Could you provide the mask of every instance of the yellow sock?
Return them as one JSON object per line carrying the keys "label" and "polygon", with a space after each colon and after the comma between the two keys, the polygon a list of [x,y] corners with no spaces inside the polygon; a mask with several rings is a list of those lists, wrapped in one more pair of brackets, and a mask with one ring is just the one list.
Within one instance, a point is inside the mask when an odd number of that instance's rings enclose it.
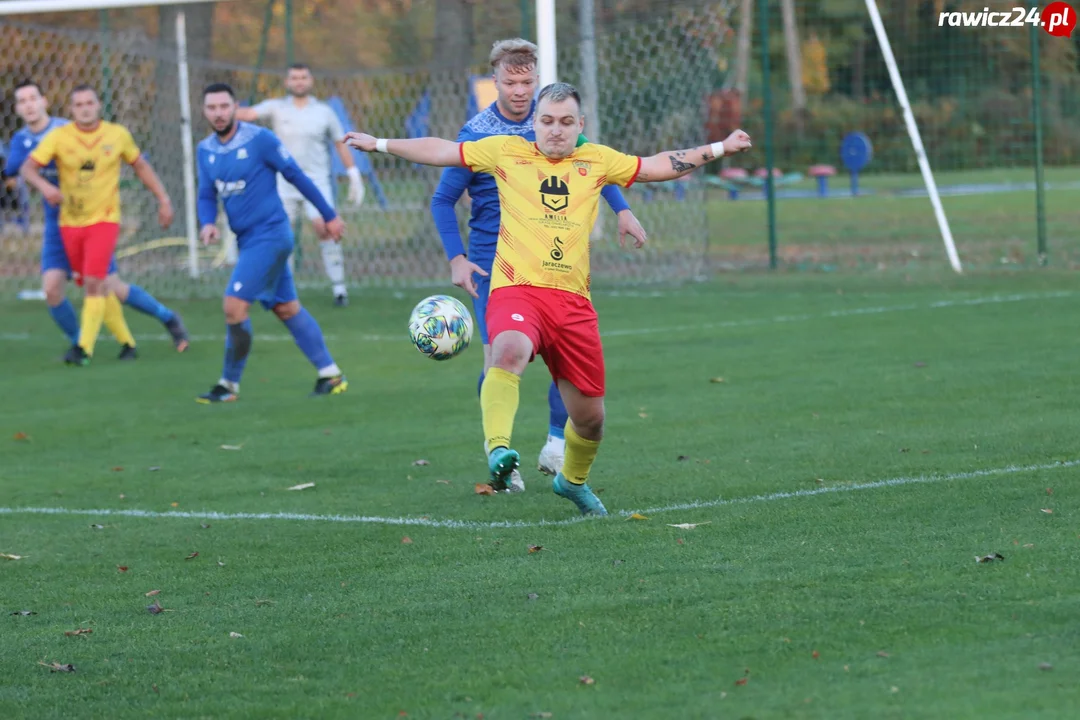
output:
{"label": "yellow sock", "polygon": [[121,345],[135,346],[135,340],[126,322],[120,302],[115,294],[109,293],[105,301],[104,324]]}
{"label": "yellow sock", "polygon": [[586,483],[591,467],[594,462],[601,442],[582,438],[575,432],[569,419],[565,427],[565,453],[562,474],[569,482],[580,485]]}
{"label": "yellow sock", "polygon": [[499,446],[510,447],[510,443],[515,415],[518,408],[520,376],[500,368],[494,367],[488,370],[481,387],[480,395],[483,425],[488,451]]}
{"label": "yellow sock", "polygon": [[81,315],[81,325],[78,345],[83,348],[87,355],[92,356],[106,311],[106,301],[104,297],[98,296],[87,296],[84,300]]}

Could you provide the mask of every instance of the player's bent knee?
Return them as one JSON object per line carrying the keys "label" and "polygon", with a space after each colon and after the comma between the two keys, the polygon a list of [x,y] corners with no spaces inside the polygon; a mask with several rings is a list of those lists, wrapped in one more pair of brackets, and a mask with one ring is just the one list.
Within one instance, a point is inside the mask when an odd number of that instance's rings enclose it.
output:
{"label": "player's bent knee", "polygon": [[108,291],[116,295],[121,302],[126,302],[131,287],[115,273],[108,276],[105,281],[105,286]]}
{"label": "player's bent knee", "polygon": [[84,277],[84,289],[87,296],[99,296],[104,295],[105,283],[104,278],[90,277]]}
{"label": "player's bent knee", "polygon": [[236,297],[229,296],[224,299],[223,306],[223,311],[227,324],[235,324],[240,323],[247,319],[248,315],[248,303]]}
{"label": "player's bent knee", "polygon": [[516,331],[509,331],[498,334],[491,347],[491,367],[497,367],[520,375],[527,366],[532,354],[532,343],[528,336]]}
{"label": "player's bent knee", "polygon": [[300,311],[301,307],[299,301],[292,301],[284,303],[279,303],[272,308],[274,313],[282,322],[287,321],[296,316]]}

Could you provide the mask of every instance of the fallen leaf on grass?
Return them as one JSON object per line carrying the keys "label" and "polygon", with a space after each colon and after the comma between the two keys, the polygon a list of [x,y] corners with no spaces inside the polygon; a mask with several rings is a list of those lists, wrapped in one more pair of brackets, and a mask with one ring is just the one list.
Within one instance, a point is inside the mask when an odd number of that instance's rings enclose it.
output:
{"label": "fallen leaf on grass", "polygon": [[80,628],[73,631],[65,631],[64,635],[70,637],[83,635],[88,634],[92,634],[93,630],[90,628]]}
{"label": "fallen leaf on grass", "polygon": [[887,658],[889,657],[889,653],[885,651],[879,651],[877,654],[878,657]]}
{"label": "fallen leaf on grass", "polygon": [[154,472],[162,470],[160,466],[151,466],[147,469],[151,472]]}
{"label": "fallen leaf on grass", "polygon": [[194,558],[198,556],[200,554],[196,551],[185,557],[185,560],[189,560]]}
{"label": "fallen leaf on grass", "polygon": [[725,379],[722,377],[712,377],[714,378],[710,378],[709,382],[715,384],[724,383]]}
{"label": "fallen leaf on grass", "polygon": [[820,656],[819,652],[817,650],[813,650],[812,654],[812,658],[817,660]]}
{"label": "fallen leaf on grass", "polygon": [[710,524],[711,520],[699,523],[688,523],[672,524],[668,524],[668,526],[687,530],[694,529],[700,525]]}
{"label": "fallen leaf on grass", "polygon": [[648,520],[649,518],[639,513],[636,512],[627,517],[627,521],[633,520],[638,521]]}
{"label": "fallen leaf on grass", "polygon": [[158,595],[161,591],[158,589],[153,589],[155,590],[148,591],[145,595],[146,597],[150,597]]}
{"label": "fallen leaf on grass", "polygon": [[404,536],[401,541],[401,544],[411,544],[414,542],[408,536]]}
{"label": "fallen leaf on grass", "polygon": [[304,483],[292,486],[286,489],[293,491],[302,490],[314,487],[316,485],[313,481],[308,483]]}
{"label": "fallen leaf on grass", "polygon": [[1046,514],[1052,514],[1054,510],[1045,508],[1040,511]]}
{"label": "fallen leaf on grass", "polygon": [[748,677],[744,677],[737,680],[733,683],[737,686],[743,686],[747,684],[749,679]]}
{"label": "fallen leaf on grass", "polygon": [[127,572],[129,568],[127,567],[129,566],[119,566],[118,564],[117,568],[118,572]]}
{"label": "fallen leaf on grass", "polygon": [[531,545],[527,547],[530,554],[539,552],[543,550],[543,546],[537,545]]}
{"label": "fallen leaf on grass", "polygon": [[681,462],[689,459],[689,457],[685,455],[680,455],[677,457],[677,461]]}
{"label": "fallen leaf on grass", "polygon": [[152,689],[156,694],[160,694],[159,691],[159,690],[156,684],[152,684]]}
{"label": "fallen leaf on grass", "polygon": [[590,676],[584,675],[579,678],[580,684],[587,685],[591,685],[595,684],[595,680]]}
{"label": "fallen leaf on grass", "polygon": [[536,593],[530,593],[526,596],[528,600],[533,601],[537,600],[540,596]]}
{"label": "fallen leaf on grass", "polygon": [[98,529],[96,530],[104,529],[104,526],[99,524],[92,524],[90,527],[93,529]]}
{"label": "fallen leaf on grass", "polygon": [[223,450],[234,451],[238,451],[242,449],[242,445],[222,445],[219,447]]}
{"label": "fallen leaf on grass", "polygon": [[208,524],[203,523],[201,524],[200,525],[201,529],[209,529],[211,526]]}
{"label": "fallen leaf on grass", "polygon": [[495,489],[489,484],[483,483],[476,483],[474,487],[474,493],[480,495],[495,495],[496,493]]}
{"label": "fallen leaf on grass", "polygon": [[437,482],[435,483],[449,485],[452,483],[449,480],[441,479],[435,481]]}
{"label": "fallen leaf on grass", "polygon": [[644,412],[639,412],[638,414],[639,418],[640,418],[644,419],[648,417],[648,414]]}
{"label": "fallen leaf on grass", "polygon": [[121,466],[116,466],[111,469],[115,472],[120,472],[124,470],[125,469]]}
{"label": "fallen leaf on grass", "polygon": [[40,662],[37,664],[50,668],[51,672],[75,672],[76,670],[75,666],[71,664],[49,663]]}
{"label": "fallen leaf on grass", "polygon": [[229,634],[230,638],[236,639],[237,638],[242,638],[245,636],[241,634],[236,632],[231,631]]}
{"label": "fallen leaf on grass", "polygon": [[159,614],[165,612],[171,612],[172,610],[163,608],[157,600],[155,603],[151,605],[146,608],[149,613],[154,615]]}
{"label": "fallen leaf on grass", "polygon": [[16,441],[25,441],[29,440],[29,436],[24,432],[15,432],[13,439]]}
{"label": "fallen leaf on grass", "polygon": [[4,553],[0,553],[0,559],[13,560],[19,560],[25,558],[26,556]]}
{"label": "fallen leaf on grass", "polygon": [[1053,492],[1052,488],[1046,488],[1046,494],[1048,495],[1052,495],[1053,493]]}
{"label": "fallen leaf on grass", "polygon": [[426,466],[430,465],[430,461],[423,459],[418,459],[412,462],[412,466]]}
{"label": "fallen leaf on grass", "polygon": [[179,507],[179,503],[177,502],[173,502],[169,505],[174,508],[175,508]]}
{"label": "fallen leaf on grass", "polygon": [[25,610],[17,611],[11,613],[11,615],[16,616],[25,616],[36,615],[37,613],[33,611]]}
{"label": "fallen leaf on grass", "polygon": [[1005,560],[1004,556],[998,553],[993,553],[982,557],[976,556],[975,560],[978,563],[987,563],[992,562],[995,560]]}
{"label": "fallen leaf on grass", "polygon": [[1053,666],[1049,663],[1044,662],[1039,665],[1039,669],[1043,671],[1047,671],[1052,670]]}

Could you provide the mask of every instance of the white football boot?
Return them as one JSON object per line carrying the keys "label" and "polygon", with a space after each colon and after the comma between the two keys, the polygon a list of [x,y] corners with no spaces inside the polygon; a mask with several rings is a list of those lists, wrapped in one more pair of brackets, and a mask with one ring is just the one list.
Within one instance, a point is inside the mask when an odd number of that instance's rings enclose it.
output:
{"label": "white football boot", "polygon": [[539,453],[538,460],[538,470],[545,475],[554,476],[561,471],[563,464],[565,452],[565,440],[548,435],[546,443]]}

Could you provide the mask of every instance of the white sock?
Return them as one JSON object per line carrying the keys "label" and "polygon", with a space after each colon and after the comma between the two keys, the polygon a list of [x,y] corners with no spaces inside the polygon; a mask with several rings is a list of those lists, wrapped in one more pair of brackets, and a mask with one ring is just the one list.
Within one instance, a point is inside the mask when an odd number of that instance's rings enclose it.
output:
{"label": "white sock", "polygon": [[334,285],[333,290],[335,296],[346,294],[344,261],[343,250],[340,243],[330,240],[320,241],[320,248],[327,276]]}
{"label": "white sock", "polygon": [[547,438],[547,444],[553,444],[565,451],[565,438],[558,438],[549,434]]}
{"label": "white sock", "polygon": [[218,380],[218,384],[226,388],[236,395],[239,391],[239,383],[231,381],[222,378]]}
{"label": "white sock", "polygon": [[335,377],[342,374],[342,372],[338,366],[334,363],[318,371],[318,378],[326,378]]}

